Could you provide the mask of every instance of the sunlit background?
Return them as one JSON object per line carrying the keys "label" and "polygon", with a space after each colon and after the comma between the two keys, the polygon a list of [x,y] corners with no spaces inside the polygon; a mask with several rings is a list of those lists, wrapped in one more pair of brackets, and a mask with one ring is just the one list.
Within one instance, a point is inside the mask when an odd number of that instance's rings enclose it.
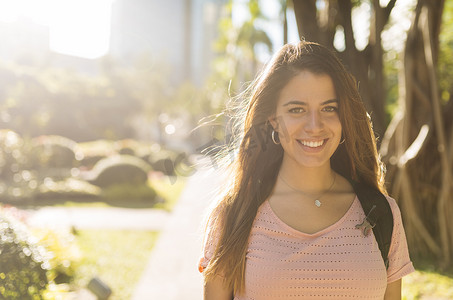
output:
{"label": "sunlit background", "polygon": [[[300,40],[293,1],[271,0],[0,0],[0,222],[4,215],[24,223],[50,254],[47,263],[51,288],[47,289],[45,299],[58,299],[59,294],[84,299],[89,280],[97,276],[116,289],[111,299],[131,299],[159,233],[164,234],[162,224],[171,217],[187,182],[191,179],[201,155],[215,155],[221,146],[229,141],[231,125],[228,117],[221,113],[228,101],[244,90],[276,50],[286,42],[295,43]],[[415,7],[423,0],[397,0],[380,34],[382,50],[371,40],[375,5],[386,6],[394,2],[388,0],[372,1],[350,1],[355,52],[352,61],[345,40],[345,29],[339,25],[334,26],[331,44],[348,67],[362,76],[359,86],[370,90],[363,97],[371,113],[380,142],[384,141],[386,153],[381,152],[393,176],[401,170],[401,156],[409,162],[415,150],[449,149],[432,142],[411,146],[412,152],[402,155],[407,148],[395,150],[402,143],[385,142],[386,137],[415,121],[415,126],[403,131],[411,135],[406,142],[437,137],[433,130],[434,122],[427,117],[432,96],[425,69],[418,69],[412,89],[420,104],[414,106],[420,120],[404,121],[404,67],[410,63],[403,61],[409,31],[414,22]],[[437,161],[422,160],[418,166],[434,166],[430,173],[410,171],[430,180],[421,184],[412,177],[413,186],[424,188],[413,195],[420,195],[420,219],[435,240],[429,240],[430,234],[423,235],[429,242],[415,236],[421,229],[413,226],[405,214],[410,243],[441,257],[438,224],[429,223],[434,219],[422,213],[437,211],[433,200],[438,196],[441,168]],[[440,29],[435,41],[439,43],[438,84],[440,101],[445,111],[451,104],[453,73],[453,1],[445,1]],[[366,68],[357,71],[363,58],[377,57],[382,78],[378,79],[370,59]],[[337,1],[317,0],[318,21],[325,19],[330,4]],[[411,287],[432,279],[414,276]],[[416,66],[426,62],[425,57],[410,56]],[[453,286],[451,276],[444,276],[445,286]],[[443,123],[449,129],[452,117],[447,114]],[[0,253],[0,281],[4,277]],[[104,228],[95,222],[105,217]],[[120,218],[124,228],[114,227]],[[378,101],[383,111],[373,109]],[[453,295],[451,289],[445,288],[445,295]],[[135,223],[147,225],[138,230]],[[216,167],[213,160],[207,160],[211,167]],[[96,208],[106,215],[95,215]],[[4,291],[0,283],[0,299]]]}
{"label": "sunlit background", "polygon": [[[216,93],[207,103],[195,98],[177,99],[183,89],[191,88],[193,92],[216,86],[218,92],[224,92],[227,88],[223,82],[230,80],[234,73],[234,65],[238,59],[243,59],[243,69],[238,71],[238,86],[243,85],[270,57],[272,51],[283,45],[282,8],[280,1],[260,1],[259,11],[253,11],[246,0],[236,0],[228,7],[226,0],[157,1],[89,0],[23,0],[13,1],[1,0],[0,5],[0,36],[2,43],[0,50],[1,63],[18,72],[33,73],[39,69],[39,84],[45,91],[55,93],[66,77],[55,74],[59,72],[66,72],[79,79],[98,88],[96,94],[103,93],[108,97],[125,92],[131,103],[142,107],[143,111],[130,109],[122,128],[128,132],[116,132],[103,127],[101,134],[88,133],[89,127],[79,123],[70,126],[81,127],[79,136],[72,131],[69,137],[78,141],[104,137],[109,138],[134,137],[151,140],[170,138],[175,143],[188,136],[191,129],[196,126],[197,119],[210,114],[221,108],[226,99]],[[1,109],[0,125],[34,136],[41,134],[61,134],[69,125],[59,124],[46,96],[37,93],[34,101],[43,101],[30,120],[18,125],[19,119],[13,118],[13,107],[19,110],[25,109],[26,100],[20,100],[24,95],[13,97],[7,109]],[[383,47],[391,53],[396,53],[402,50],[405,33],[410,25],[409,13],[414,4],[412,0],[399,0],[392,13],[392,25],[383,32]],[[370,3],[365,1],[352,10],[357,49],[361,50],[368,44]],[[299,39],[295,17],[289,6],[286,14],[288,23],[287,42],[295,42]],[[197,137],[184,142],[183,150],[192,150],[208,139],[209,131],[203,128],[196,133]],[[340,51],[344,50],[344,34],[339,27],[333,44]],[[178,101],[182,101],[185,108],[190,101],[195,101],[196,117],[181,110]],[[125,86],[121,91],[113,80],[121,80],[125,81],[132,80],[136,86]],[[73,112],[79,120],[87,118],[89,113],[74,107]],[[258,32],[250,41],[240,41],[253,32]],[[85,87],[72,93],[89,93]],[[51,82],[52,75],[58,77],[57,82]],[[326,4],[318,0],[317,5],[321,7]],[[75,105],[82,105],[79,101],[73,100]],[[60,118],[63,123],[71,119]],[[224,59],[219,59],[225,54],[229,55]],[[117,77],[110,76],[117,71]],[[96,103],[91,102],[95,110]]]}

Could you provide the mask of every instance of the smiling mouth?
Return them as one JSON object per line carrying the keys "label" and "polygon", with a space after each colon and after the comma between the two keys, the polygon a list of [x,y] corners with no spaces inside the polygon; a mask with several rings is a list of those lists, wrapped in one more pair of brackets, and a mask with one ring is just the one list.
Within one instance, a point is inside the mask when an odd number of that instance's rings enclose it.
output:
{"label": "smiling mouth", "polygon": [[325,139],[321,140],[315,141],[297,140],[297,142],[304,146],[312,148],[317,148],[323,146],[327,140],[328,139]]}

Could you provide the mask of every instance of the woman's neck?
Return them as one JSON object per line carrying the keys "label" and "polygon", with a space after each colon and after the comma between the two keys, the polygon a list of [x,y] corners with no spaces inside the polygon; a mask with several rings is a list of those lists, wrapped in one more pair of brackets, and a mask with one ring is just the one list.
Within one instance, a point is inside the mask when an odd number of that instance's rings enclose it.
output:
{"label": "woman's neck", "polygon": [[308,167],[302,166],[293,161],[283,159],[281,167],[279,171],[278,177],[284,179],[277,182],[276,188],[278,188],[282,191],[290,189],[295,189],[310,194],[315,194],[326,190],[331,186],[335,176],[334,172],[329,163],[318,167]]}

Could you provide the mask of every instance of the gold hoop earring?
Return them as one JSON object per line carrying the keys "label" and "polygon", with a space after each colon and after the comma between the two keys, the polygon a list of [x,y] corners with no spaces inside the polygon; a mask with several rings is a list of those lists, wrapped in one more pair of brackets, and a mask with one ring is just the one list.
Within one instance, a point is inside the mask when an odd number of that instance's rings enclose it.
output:
{"label": "gold hoop earring", "polygon": [[345,142],[345,138],[343,138],[342,142],[341,140],[339,144],[343,144]]}
{"label": "gold hoop earring", "polygon": [[273,143],[277,145],[280,144],[280,140],[279,142],[276,141],[275,136],[275,130],[273,130],[271,136],[273,142],[275,142]]}

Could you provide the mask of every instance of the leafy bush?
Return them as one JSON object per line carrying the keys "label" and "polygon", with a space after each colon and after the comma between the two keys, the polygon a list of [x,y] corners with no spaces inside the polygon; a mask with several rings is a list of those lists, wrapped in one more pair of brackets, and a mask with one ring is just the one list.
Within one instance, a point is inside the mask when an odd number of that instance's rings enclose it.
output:
{"label": "leafy bush", "polygon": [[34,235],[38,240],[39,244],[45,247],[51,255],[48,258],[50,269],[48,273],[48,278],[53,282],[57,284],[65,283],[69,283],[75,275],[76,269],[81,258],[81,254],[76,242],[75,235],[68,230],[58,230],[46,228],[36,228],[32,230]]}
{"label": "leafy bush", "polygon": [[83,154],[79,150],[76,142],[62,136],[53,135],[43,136],[32,139],[34,162],[34,166],[38,168],[42,167],[49,168],[65,168],[69,169],[76,166],[78,161],[79,161],[83,158]]}
{"label": "leafy bush", "polygon": [[97,198],[100,194],[102,190],[98,187],[93,185],[85,181],[73,178],[69,178],[65,180],[59,181],[54,181],[50,178],[46,178],[43,183],[39,186],[38,191],[36,194],[36,198],[47,199],[52,199],[59,198],[63,199],[72,198]]}
{"label": "leafy bush", "polygon": [[153,170],[161,172],[166,175],[172,176],[176,175],[176,171],[178,170],[180,164],[188,164],[188,158],[186,153],[174,151],[166,149],[162,149],[157,152],[152,152],[147,156],[147,160],[151,163]]}
{"label": "leafy bush", "polygon": [[0,132],[0,179],[5,179],[5,180],[13,178],[14,174],[20,171],[22,165],[26,163],[26,155],[24,155],[23,150],[24,142],[20,135],[10,130],[6,129],[2,129]]}
{"label": "leafy bush", "polygon": [[37,299],[43,299],[41,294],[46,288],[48,284],[47,271],[50,266],[47,258],[48,255],[43,247],[38,245],[35,240],[26,229],[23,225],[8,218],[0,212],[0,295],[4,299],[18,300]]}
{"label": "leafy bush", "polygon": [[85,155],[81,161],[80,160],[81,169],[89,170],[93,168],[95,164],[101,160],[102,159],[106,158],[106,156],[100,155]]}
{"label": "leafy bush", "polygon": [[100,160],[93,168],[90,175],[87,178],[90,183],[102,187],[106,187],[117,184],[124,184],[141,185],[146,184],[148,177],[148,173],[151,168],[146,162],[139,158],[127,155],[116,155]]}
{"label": "leafy bush", "polygon": [[37,183],[35,179],[35,174],[32,170],[28,170],[28,158],[29,148],[27,143],[16,133],[8,129],[0,130],[0,199],[3,201],[14,201],[26,199],[32,197],[34,190],[37,186]]}
{"label": "leafy bush", "polygon": [[120,140],[115,142],[115,148],[118,153],[122,155],[129,155],[136,156],[137,151],[140,147],[140,143],[134,140],[130,139],[123,139],[125,140]]}
{"label": "leafy bush", "polygon": [[140,185],[124,184],[113,185],[108,187],[103,190],[102,195],[103,198],[114,200],[121,200],[125,199],[134,200],[140,200],[155,201],[157,194],[155,190],[151,187],[144,184]]}

